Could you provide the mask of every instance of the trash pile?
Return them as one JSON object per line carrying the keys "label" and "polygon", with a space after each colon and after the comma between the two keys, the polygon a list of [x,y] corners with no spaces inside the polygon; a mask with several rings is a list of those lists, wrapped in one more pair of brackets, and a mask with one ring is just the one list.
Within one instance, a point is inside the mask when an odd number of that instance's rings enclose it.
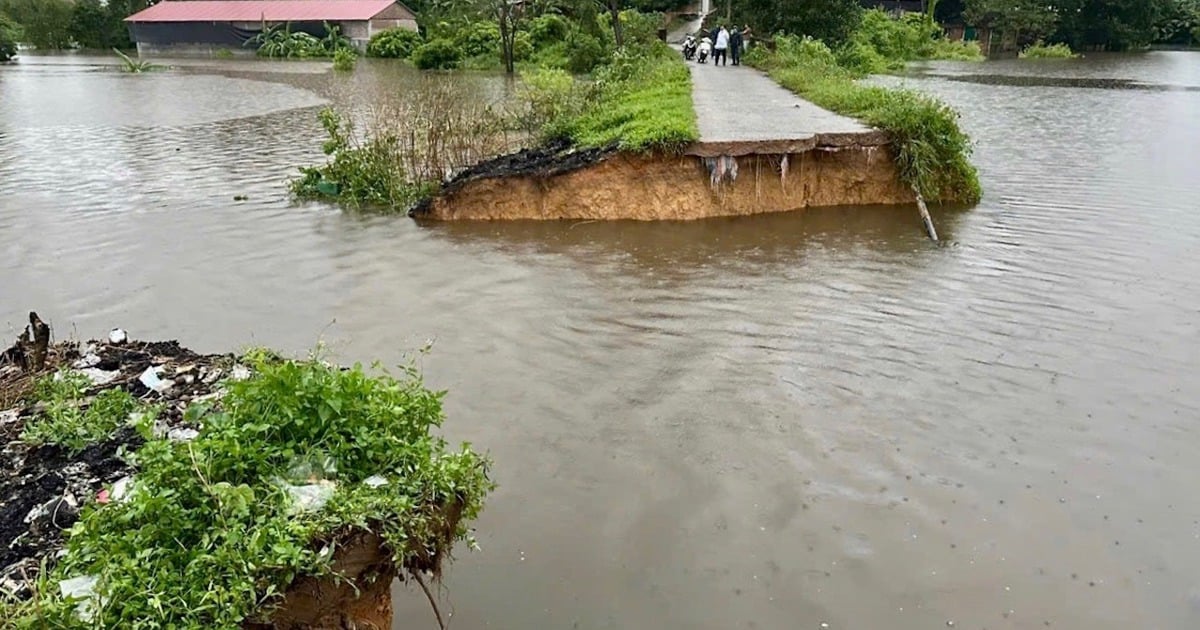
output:
{"label": "trash pile", "polygon": [[[120,388],[141,401],[155,403],[161,410],[153,424],[155,434],[177,440],[190,440],[198,436],[198,427],[190,425],[183,414],[189,403],[220,399],[219,383],[223,378],[248,378],[250,370],[237,364],[234,355],[201,355],[180,346],[177,341],[145,342],[130,340],[124,331],[116,329],[105,339],[86,342],[67,341],[35,348],[28,332],[0,356],[0,591],[20,599],[28,598],[42,565],[52,566],[63,543],[63,532],[77,521],[82,507],[92,502],[119,501],[136,471],[124,456],[138,448],[145,440],[129,424],[76,452],[57,444],[31,445],[21,438],[26,424],[46,411],[44,402],[35,401],[33,394],[38,379],[58,378],[62,370],[74,370],[91,381],[78,402],[83,410],[103,391]],[[41,322],[31,313],[31,331]]]}

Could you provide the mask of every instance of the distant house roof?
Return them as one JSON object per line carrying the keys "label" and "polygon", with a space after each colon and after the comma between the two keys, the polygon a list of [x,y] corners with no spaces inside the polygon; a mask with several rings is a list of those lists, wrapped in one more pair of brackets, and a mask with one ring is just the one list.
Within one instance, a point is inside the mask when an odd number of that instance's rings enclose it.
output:
{"label": "distant house roof", "polygon": [[396,4],[395,0],[165,0],[126,18],[126,22],[245,22],[266,21],[270,22],[339,21],[368,20]]}

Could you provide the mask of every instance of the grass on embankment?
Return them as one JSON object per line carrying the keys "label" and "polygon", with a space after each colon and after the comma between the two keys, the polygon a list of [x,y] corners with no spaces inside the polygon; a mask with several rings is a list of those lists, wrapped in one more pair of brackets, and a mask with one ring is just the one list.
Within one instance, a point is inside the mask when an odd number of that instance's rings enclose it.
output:
{"label": "grass on embankment", "polygon": [[662,43],[643,50],[618,52],[609,63],[597,70],[590,79],[576,78],[560,70],[537,70],[524,76],[526,83],[524,98],[529,104],[534,127],[539,127],[541,136],[546,140],[566,138],[580,148],[613,146],[626,151],[677,151],[700,138],[692,101],[691,75],[679,55]]}
{"label": "grass on embankment", "polygon": [[747,56],[747,62],[765,71],[780,84],[822,107],[860,120],[885,131],[892,137],[900,178],[930,200],[974,203],[980,199],[981,191],[976,170],[968,158],[971,152],[971,141],[958,125],[958,112],[934,98],[911,90],[860,85],[855,82],[856,74],[839,65],[833,52],[824,43],[811,39],[782,36],[776,39],[776,49],[773,53],[764,46],[755,47]]}

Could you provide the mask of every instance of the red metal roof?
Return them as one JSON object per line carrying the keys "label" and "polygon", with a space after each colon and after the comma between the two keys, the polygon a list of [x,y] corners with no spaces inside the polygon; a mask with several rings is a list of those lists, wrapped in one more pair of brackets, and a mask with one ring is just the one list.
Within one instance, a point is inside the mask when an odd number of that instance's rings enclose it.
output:
{"label": "red metal roof", "polygon": [[165,0],[125,19],[131,22],[251,22],[260,21],[279,22],[367,20],[395,4],[395,0]]}

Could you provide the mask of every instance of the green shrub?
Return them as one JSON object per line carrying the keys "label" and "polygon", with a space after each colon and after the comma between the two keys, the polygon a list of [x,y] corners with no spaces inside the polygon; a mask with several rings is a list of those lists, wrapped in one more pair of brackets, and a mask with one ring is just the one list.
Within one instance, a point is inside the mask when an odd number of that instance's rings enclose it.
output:
{"label": "green shrub", "polygon": [[357,59],[357,55],[354,50],[347,48],[343,48],[333,52],[333,69],[337,71],[352,71],[356,65]]}
{"label": "green shrub", "polygon": [[491,57],[497,54],[500,48],[500,31],[497,23],[489,21],[480,21],[471,23],[465,27],[460,29],[455,33],[454,42],[458,47],[463,58],[479,56],[486,56]]}
{"label": "green shrub", "polygon": [[533,46],[539,49],[565,40],[571,31],[571,25],[566,18],[558,14],[548,13],[536,17],[529,22],[528,30]]}
{"label": "green shrub", "polygon": [[398,139],[389,135],[375,135],[361,143],[356,141],[352,125],[330,108],[324,108],[318,116],[328,138],[321,149],[330,159],[321,167],[301,167],[301,176],[290,183],[293,194],[300,198],[330,198],[350,204],[365,204],[377,207],[404,210],[428,193],[428,186],[411,182],[403,167]]}
{"label": "green shrub", "polygon": [[451,40],[444,38],[436,38],[417,47],[412,54],[412,59],[417,68],[424,69],[451,69],[457,67],[463,59],[463,51]]}
{"label": "green shrub", "polygon": [[895,64],[886,59],[871,45],[862,41],[851,40],[840,46],[836,54],[836,60],[842,66],[851,70],[859,75],[880,74],[897,68]]}
{"label": "green shrub", "polygon": [[[193,404],[184,413],[203,428],[192,442],[156,438],[145,422],[140,427],[147,442],[134,455],[139,469],[124,500],[87,505],[67,539],[66,552],[14,626],[30,628],[238,628],[271,608],[295,577],[329,575],[334,550],[355,531],[369,530],[381,534],[400,569],[408,575],[427,570],[437,573],[455,541],[470,540],[468,523],[476,517],[489,490],[488,461],[465,446],[455,449],[431,432],[442,424],[442,394],[425,389],[415,371],[407,370],[404,380],[370,376],[359,366],[344,370],[317,360],[296,361],[276,360],[255,362],[251,379],[227,383],[220,409]],[[325,505],[314,509],[296,509],[286,484],[312,484],[316,478],[334,491]],[[58,581],[81,576],[95,577],[95,598],[83,603],[60,596]],[[385,483],[377,487],[362,482],[377,475]]]}
{"label": "green shrub", "polygon": [[764,52],[749,56],[747,61],[768,72],[776,81],[818,105],[839,113],[857,118],[888,133],[892,140],[901,179],[932,200],[976,202],[981,194],[976,170],[968,160],[972,147],[969,139],[959,126],[957,112],[936,99],[913,91],[863,86],[854,82],[855,72],[837,65],[833,56],[823,44],[812,40],[781,36],[776,39],[775,54]]}
{"label": "green shrub", "polygon": [[1047,45],[1040,40],[1034,44],[1027,47],[1018,54],[1021,59],[1069,59],[1078,57],[1078,55],[1072,51],[1069,45],[1062,43]]}
{"label": "green shrub", "polygon": [[842,65],[860,74],[882,73],[901,69],[906,62],[923,59],[983,60],[983,56],[976,42],[952,42],[946,39],[939,25],[924,13],[909,13],[896,20],[880,9],[864,11],[860,25],[838,49],[838,59]]}
{"label": "green shrub", "polygon": [[604,45],[597,37],[583,33],[577,31],[566,44],[567,62],[567,68],[571,73],[582,74],[590,72],[599,65],[605,62],[608,54]]}
{"label": "green shrub", "polygon": [[373,35],[368,43],[367,52],[368,56],[383,58],[408,59],[423,41],[419,32],[403,28],[394,28],[381,31]]}
{"label": "green shrub", "polygon": [[577,81],[567,70],[539,67],[521,74],[522,81],[519,91],[519,98],[528,105],[528,115],[524,121],[524,126],[548,140],[570,137],[570,126],[573,120],[584,111],[592,95],[592,85],[586,82]]}
{"label": "green shrub", "polygon": [[524,31],[519,31],[514,34],[513,43],[513,55],[514,61],[524,61],[528,60],[533,56],[534,48],[530,34]]}

